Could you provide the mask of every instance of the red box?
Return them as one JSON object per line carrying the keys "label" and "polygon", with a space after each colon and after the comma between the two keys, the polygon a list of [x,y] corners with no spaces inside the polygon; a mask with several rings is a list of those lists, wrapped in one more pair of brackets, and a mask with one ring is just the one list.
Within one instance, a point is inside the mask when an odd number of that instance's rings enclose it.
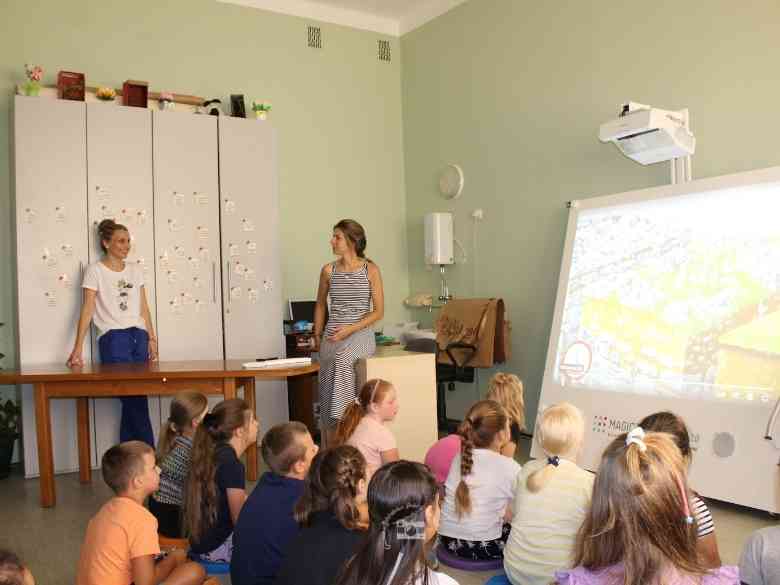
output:
{"label": "red box", "polygon": [[85,75],[81,73],[65,71],[59,71],[57,78],[58,97],[61,99],[79,101],[85,101]]}
{"label": "red box", "polygon": [[124,82],[122,92],[122,105],[129,106],[148,108],[148,82],[142,81],[128,80]]}

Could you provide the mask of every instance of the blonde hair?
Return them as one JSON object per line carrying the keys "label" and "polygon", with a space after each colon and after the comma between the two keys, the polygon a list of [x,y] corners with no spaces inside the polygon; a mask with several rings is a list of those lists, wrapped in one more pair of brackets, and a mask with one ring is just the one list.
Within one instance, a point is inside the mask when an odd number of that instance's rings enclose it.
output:
{"label": "blonde hair", "polygon": [[560,457],[572,457],[582,444],[584,433],[584,419],[581,411],[571,403],[561,402],[546,408],[541,415],[536,431],[536,438],[542,449],[548,457],[548,461],[545,466],[529,475],[526,481],[526,488],[533,493],[539,492],[551,478],[559,463]]}
{"label": "blonde hair", "polygon": [[166,457],[173,447],[176,437],[181,436],[186,429],[193,426],[193,421],[207,409],[208,403],[206,396],[198,392],[185,390],[176,394],[170,405],[170,415],[162,425],[158,443],[157,458],[158,462]]}
{"label": "blonde hair", "polygon": [[489,382],[488,391],[486,399],[495,401],[503,406],[510,420],[510,424],[515,422],[521,431],[525,429],[524,392],[522,381],[516,375],[500,372],[493,376]]}
{"label": "blonde hair", "polygon": [[471,473],[473,465],[473,449],[478,448],[488,448],[493,442],[497,434],[506,429],[509,418],[504,409],[498,402],[491,400],[484,400],[474,404],[469,410],[465,418],[458,429],[458,433],[461,437],[461,478],[455,493],[455,508],[458,518],[471,513],[471,503],[469,487],[464,479]]}
{"label": "blonde hair", "polygon": [[690,520],[685,462],[671,434],[648,432],[641,439],[628,442],[626,433],[616,437],[603,453],[594,484],[592,501],[577,537],[574,554],[574,566],[582,566],[594,572],[622,562],[624,569],[623,585],[658,584],[670,569],[680,575],[699,577],[707,572],[697,552],[697,528]]}
{"label": "blonde hair", "polygon": [[333,444],[328,446],[336,446],[345,444],[354,432],[364,416],[368,414],[371,404],[381,404],[384,400],[388,392],[395,388],[391,383],[385,380],[376,378],[366,381],[361,388],[356,399],[347,407],[342,417],[337,426]]}

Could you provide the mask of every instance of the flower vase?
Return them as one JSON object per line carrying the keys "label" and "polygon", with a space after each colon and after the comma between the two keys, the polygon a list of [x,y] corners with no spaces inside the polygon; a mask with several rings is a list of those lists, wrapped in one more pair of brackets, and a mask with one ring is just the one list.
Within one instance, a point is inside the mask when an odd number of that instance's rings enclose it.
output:
{"label": "flower vase", "polygon": [[256,119],[259,120],[266,120],[267,118],[267,112],[262,110],[257,110],[256,112],[255,110]]}
{"label": "flower vase", "polygon": [[41,88],[40,83],[37,81],[29,80],[24,84],[23,88],[25,96],[38,96]]}

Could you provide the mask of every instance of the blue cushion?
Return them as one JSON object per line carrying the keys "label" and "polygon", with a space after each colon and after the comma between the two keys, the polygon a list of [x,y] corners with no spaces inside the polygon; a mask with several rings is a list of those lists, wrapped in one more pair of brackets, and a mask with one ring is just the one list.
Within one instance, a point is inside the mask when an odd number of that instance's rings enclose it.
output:
{"label": "blue cushion", "polygon": [[501,574],[492,577],[487,581],[486,581],[485,585],[512,585],[505,574]]}
{"label": "blue cushion", "polygon": [[223,562],[213,562],[196,559],[199,564],[205,568],[207,575],[225,575],[230,573],[230,564]]}
{"label": "blue cushion", "polygon": [[450,567],[466,571],[491,571],[503,569],[503,559],[487,560],[474,560],[464,559],[451,553],[442,545],[437,548],[437,556],[440,562]]}

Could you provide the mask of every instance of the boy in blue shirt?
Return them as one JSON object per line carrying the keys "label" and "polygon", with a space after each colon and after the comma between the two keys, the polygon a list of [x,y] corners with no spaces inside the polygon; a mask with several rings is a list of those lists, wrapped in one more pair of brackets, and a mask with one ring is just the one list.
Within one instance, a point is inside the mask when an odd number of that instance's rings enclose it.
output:
{"label": "boy in blue shirt", "polygon": [[261,444],[261,453],[270,470],[263,475],[243,506],[233,533],[233,550],[231,562],[231,580],[234,585],[270,585],[274,580],[286,553],[288,545],[299,532],[299,527],[294,518],[293,509],[303,492],[304,482],[312,461],[318,450],[306,426],[298,422],[289,422],[272,427],[265,435]]}

